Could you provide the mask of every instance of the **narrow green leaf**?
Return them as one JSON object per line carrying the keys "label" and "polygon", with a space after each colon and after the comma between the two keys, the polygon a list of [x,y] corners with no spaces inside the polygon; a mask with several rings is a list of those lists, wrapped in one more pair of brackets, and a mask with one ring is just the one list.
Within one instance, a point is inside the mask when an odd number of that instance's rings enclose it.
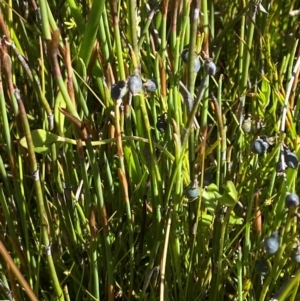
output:
{"label": "narrow green leaf", "polygon": [[238,194],[235,187],[234,183],[231,181],[227,181],[226,183],[225,190],[227,191],[227,195],[233,199],[233,201],[237,202],[238,200]]}
{"label": "narrow green leaf", "polygon": [[230,197],[231,196],[226,195],[224,196],[223,196],[217,200],[223,205],[228,206],[234,206],[236,203],[237,202]]}
{"label": "narrow green leaf", "polygon": [[[31,133],[33,144],[36,152],[39,153],[43,153],[47,151],[52,144],[56,142],[61,141],[60,137],[50,132],[40,129],[36,130],[33,130]],[[24,137],[20,139],[20,143],[23,147],[28,148],[27,144],[26,137]]]}
{"label": "narrow green leaf", "polygon": [[80,49],[79,56],[83,61],[86,67],[88,65],[92,52],[96,38],[97,33],[100,22],[100,18],[104,8],[105,1],[104,0],[100,0],[98,1],[93,1],[93,3],[91,8],[90,13],[82,43]]}

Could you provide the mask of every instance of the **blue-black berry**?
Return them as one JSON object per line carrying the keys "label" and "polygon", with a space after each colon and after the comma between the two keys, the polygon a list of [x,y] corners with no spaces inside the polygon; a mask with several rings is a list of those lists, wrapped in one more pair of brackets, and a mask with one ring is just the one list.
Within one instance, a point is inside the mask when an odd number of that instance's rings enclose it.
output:
{"label": "blue-black berry", "polygon": [[288,167],[295,169],[298,167],[299,161],[295,153],[294,153],[289,150],[288,149],[285,153],[285,160]]}
{"label": "blue-black berry", "polygon": [[[195,73],[199,72],[199,71],[201,67],[201,63],[199,57],[194,53],[193,69]],[[189,57],[189,51],[190,50],[187,49],[183,50],[183,51],[181,55],[183,62],[188,63]]]}
{"label": "blue-black berry", "polygon": [[151,93],[156,91],[157,89],[157,81],[154,79],[148,79],[143,85],[144,90]]}
{"label": "blue-black berry", "polygon": [[163,115],[159,117],[156,124],[156,128],[157,128],[159,132],[164,133],[167,127],[167,122],[164,116],[165,115]]}
{"label": "blue-black berry", "polygon": [[197,187],[196,187],[191,186],[187,187],[186,191],[186,195],[189,199],[193,199],[198,197],[200,193],[199,188]]}
{"label": "blue-black berry", "polygon": [[299,197],[298,195],[294,193],[291,193],[287,195],[285,200],[285,204],[287,208],[295,207],[299,206]]}
{"label": "blue-black berry", "polygon": [[188,49],[184,49],[182,53],[181,52],[181,57],[184,63],[187,63],[188,62],[189,54],[189,50]]}
{"label": "blue-black berry", "polygon": [[198,56],[197,55],[194,59],[193,68],[195,73],[199,72],[200,68],[201,68],[201,64],[200,60]]}
{"label": "blue-black berry", "polygon": [[128,88],[130,92],[134,95],[138,94],[141,91],[142,87],[142,81],[140,77],[136,75],[133,75],[129,78],[128,83]]}
{"label": "blue-black berry", "polygon": [[258,139],[254,140],[254,141],[252,145],[252,149],[253,153],[258,154],[262,154],[268,149],[269,145],[269,144],[261,139]]}
{"label": "blue-black berry", "polygon": [[125,81],[118,81],[117,83],[112,86],[111,91],[111,96],[113,100],[115,100],[122,99],[125,95],[127,92],[127,82]]}
{"label": "blue-black berry", "polygon": [[274,254],[278,251],[280,244],[280,239],[278,231],[274,231],[271,236],[265,239],[264,244],[265,249],[268,254]]}
{"label": "blue-black berry", "polygon": [[216,68],[217,70],[216,66],[213,61],[209,60],[206,60],[205,63],[204,68],[205,66],[206,73],[211,76],[214,76],[216,72]]}
{"label": "blue-black berry", "polygon": [[270,265],[268,261],[264,259],[260,259],[255,262],[255,269],[256,273],[262,276],[266,276],[269,273],[270,269]]}

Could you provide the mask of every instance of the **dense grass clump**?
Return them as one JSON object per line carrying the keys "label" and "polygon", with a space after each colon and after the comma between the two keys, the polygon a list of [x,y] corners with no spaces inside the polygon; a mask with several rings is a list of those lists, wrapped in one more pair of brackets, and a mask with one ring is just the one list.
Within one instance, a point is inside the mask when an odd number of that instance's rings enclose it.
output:
{"label": "dense grass clump", "polygon": [[168,0],[156,1],[116,0],[20,1],[0,0],[0,205],[0,299],[18,300],[153,300],[168,301],[204,300],[211,301],[234,300],[300,300],[298,285],[300,279],[299,194],[298,166],[299,150],[299,96],[298,79],[300,62],[298,34],[299,28],[299,1],[246,1]]}

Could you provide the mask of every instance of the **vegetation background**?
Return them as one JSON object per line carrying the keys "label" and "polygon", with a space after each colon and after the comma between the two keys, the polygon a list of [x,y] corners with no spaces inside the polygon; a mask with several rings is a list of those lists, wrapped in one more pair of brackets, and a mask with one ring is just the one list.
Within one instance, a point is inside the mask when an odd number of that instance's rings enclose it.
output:
{"label": "vegetation background", "polygon": [[[231,300],[299,300],[299,218],[297,206],[286,209],[286,194],[298,191],[299,121],[299,29],[300,1],[220,0],[104,1],[0,0],[0,124],[0,214],[0,299],[19,300],[206,300],[210,301]],[[267,238],[276,235],[274,255],[265,248]],[[149,82],[158,89],[148,89]]]}

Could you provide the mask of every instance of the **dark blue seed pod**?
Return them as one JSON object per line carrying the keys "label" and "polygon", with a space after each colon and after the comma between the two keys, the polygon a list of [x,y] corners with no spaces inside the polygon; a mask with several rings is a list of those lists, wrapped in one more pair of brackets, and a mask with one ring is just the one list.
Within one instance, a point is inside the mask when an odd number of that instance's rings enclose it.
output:
{"label": "dark blue seed pod", "polygon": [[285,201],[286,208],[296,207],[299,206],[299,197],[298,195],[294,193],[291,193],[286,196]]}
{"label": "dark blue seed pod", "polygon": [[195,73],[198,73],[201,67],[201,63],[199,57],[196,56],[194,59],[193,68]]}
{"label": "dark blue seed pod", "polygon": [[111,96],[113,100],[116,100],[121,99],[126,95],[127,91],[127,85],[126,81],[118,81],[117,83],[112,86],[111,91]]}
{"label": "dark blue seed pod", "polygon": [[165,119],[161,118],[159,118],[156,124],[156,128],[157,128],[159,132],[164,133],[167,127],[167,123]]}
{"label": "dark blue seed pod", "polygon": [[263,141],[263,144],[265,151],[269,148],[269,143],[265,141]]}
{"label": "dark blue seed pod", "polygon": [[182,61],[185,63],[189,62],[188,61],[189,55],[189,50],[188,49],[184,49],[181,54]]}
{"label": "dark blue seed pod", "polygon": [[268,147],[268,143],[267,143],[261,139],[258,139],[254,140],[254,141],[252,145],[252,152],[256,154],[260,154],[264,153],[267,149]]}
{"label": "dark blue seed pod", "polygon": [[205,65],[204,65],[206,73],[211,76],[214,76],[216,72],[216,68],[217,70],[216,66],[213,61],[209,60],[206,60],[205,63]]}
{"label": "dark blue seed pod", "polygon": [[191,186],[187,187],[186,191],[186,195],[189,199],[193,199],[198,197],[200,193],[199,188],[197,187],[196,187]]}
{"label": "dark blue seed pod", "polygon": [[[199,71],[201,67],[201,63],[199,58],[194,52],[193,70],[195,73],[199,72]],[[188,63],[189,57],[189,51],[190,50],[186,49],[182,52],[181,56],[184,63]]]}
{"label": "dark blue seed pod", "polygon": [[265,239],[264,244],[265,249],[268,254],[274,254],[278,251],[280,244],[280,240],[279,236],[278,231],[274,231],[271,236]]}
{"label": "dark blue seed pod", "polygon": [[138,94],[141,90],[143,85],[140,77],[136,75],[134,75],[130,77],[128,81],[128,88],[130,92],[134,95]]}
{"label": "dark blue seed pod", "polygon": [[156,91],[157,89],[157,81],[154,79],[148,79],[143,85],[144,90],[151,93]]}
{"label": "dark blue seed pod", "polygon": [[299,161],[295,153],[294,153],[289,150],[288,149],[285,153],[285,160],[288,167],[295,169],[297,169],[299,162]]}
{"label": "dark blue seed pod", "polygon": [[255,262],[255,269],[256,273],[262,276],[266,276],[270,271],[270,265],[268,261],[264,259],[260,259]]}

